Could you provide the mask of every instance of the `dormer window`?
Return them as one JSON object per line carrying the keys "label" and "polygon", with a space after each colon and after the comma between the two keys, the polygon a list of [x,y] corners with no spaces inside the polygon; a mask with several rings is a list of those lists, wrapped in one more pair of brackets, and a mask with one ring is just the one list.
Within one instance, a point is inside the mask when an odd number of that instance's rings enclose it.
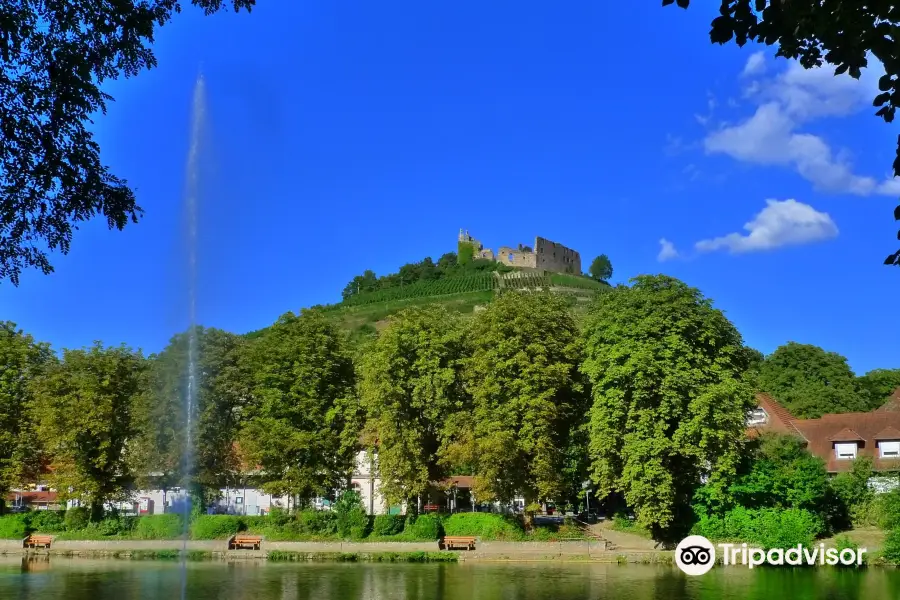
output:
{"label": "dormer window", "polygon": [[747,425],[750,426],[765,424],[768,420],[768,416],[764,409],[759,407],[750,412],[747,421]]}
{"label": "dormer window", "polygon": [[881,458],[900,458],[900,441],[879,441],[878,445]]}
{"label": "dormer window", "polygon": [[856,442],[849,442],[847,443],[835,443],[835,454],[837,459],[842,460],[851,460],[856,458],[858,446]]}

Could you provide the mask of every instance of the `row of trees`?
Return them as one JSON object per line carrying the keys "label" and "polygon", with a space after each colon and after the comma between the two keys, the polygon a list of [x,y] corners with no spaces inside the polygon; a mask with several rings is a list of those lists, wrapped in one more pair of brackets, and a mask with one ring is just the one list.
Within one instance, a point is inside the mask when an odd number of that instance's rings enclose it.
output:
{"label": "row of trees", "polygon": [[817,346],[790,342],[778,348],[766,358],[754,351],[751,379],[757,389],[769,393],[784,405],[796,416],[802,418],[816,418],[826,413],[866,412],[881,406],[896,389],[900,388],[900,369],[875,369],[861,376],[855,374],[843,355],[825,350]]}
{"label": "row of trees", "polygon": [[[385,289],[404,286],[423,281],[435,281],[446,278],[471,275],[476,273],[509,272],[515,269],[493,260],[481,259],[471,259],[467,261],[459,261],[457,253],[450,252],[442,255],[436,263],[429,256],[419,262],[403,264],[396,273],[378,277],[373,270],[367,270],[353,278],[342,291],[342,298],[346,299],[357,294],[363,294]],[[595,258],[585,276],[604,282],[611,278],[613,271],[612,265],[608,257],[604,254]]]}
{"label": "row of trees", "polygon": [[[198,348],[196,414],[191,416],[195,448],[188,486],[209,500],[219,487],[251,484],[301,500],[327,495],[346,485],[358,448],[377,449],[384,494],[392,504],[414,499],[448,474],[473,474],[477,499],[507,501],[522,493],[530,505],[549,500],[576,503],[583,479],[592,478],[599,496],[634,509],[638,522],[662,540],[680,533],[694,518],[695,493],[703,481],[708,501],[727,506],[742,464],[745,416],[754,405],[752,388],[769,370],[759,353],[745,346],[735,326],[699,291],[667,276],[641,276],[598,297],[582,323],[577,323],[564,297],[540,293],[504,293],[467,320],[436,305],[399,312],[376,338],[354,348],[323,312],[288,313],[253,339],[214,329],[195,329]],[[104,502],[123,497],[133,486],[164,488],[186,485],[185,453],[188,334],[178,334],[160,354],[148,357],[124,347],[94,347],[55,354],[7,322],[0,332],[0,493],[23,481],[47,480],[61,492],[89,502],[97,518]]]}
{"label": "row of trees", "polygon": [[378,276],[371,270],[367,270],[356,276],[347,284],[342,292],[342,298],[346,299],[352,295],[373,292],[379,290],[403,286],[422,281],[435,281],[444,278],[469,275],[481,272],[490,272],[495,271],[506,272],[512,270],[512,268],[492,260],[480,259],[460,262],[456,253],[449,252],[442,255],[436,263],[429,256],[418,262],[403,264],[397,272],[388,275]]}

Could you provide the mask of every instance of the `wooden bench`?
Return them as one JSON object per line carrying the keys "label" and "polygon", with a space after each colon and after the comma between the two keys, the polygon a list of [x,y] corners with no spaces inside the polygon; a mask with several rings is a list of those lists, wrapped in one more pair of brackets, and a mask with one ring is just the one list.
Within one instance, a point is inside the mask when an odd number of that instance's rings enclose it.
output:
{"label": "wooden bench", "polygon": [[439,510],[441,506],[434,504],[427,504],[423,507],[425,512],[435,512]]}
{"label": "wooden bench", "polygon": [[467,536],[445,536],[443,539],[443,545],[444,549],[451,550],[455,548],[458,548],[466,550],[474,550],[475,548],[476,538]]}
{"label": "wooden bench", "polygon": [[237,534],[229,541],[229,550],[238,549],[246,549],[259,550],[261,545],[262,537],[258,536]]}
{"label": "wooden bench", "polygon": [[50,548],[52,541],[52,536],[46,535],[35,535],[33,534],[24,539],[24,548]]}

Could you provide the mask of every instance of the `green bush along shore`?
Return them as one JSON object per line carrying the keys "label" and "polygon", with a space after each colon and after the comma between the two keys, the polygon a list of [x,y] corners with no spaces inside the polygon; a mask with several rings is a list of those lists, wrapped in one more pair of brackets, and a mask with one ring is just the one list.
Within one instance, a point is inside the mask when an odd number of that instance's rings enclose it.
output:
{"label": "green bush along shore", "polygon": [[[475,536],[484,541],[557,541],[565,539],[581,539],[585,536],[578,527],[568,524],[558,526],[540,525],[526,531],[520,520],[492,513],[457,513],[449,516],[430,514],[417,516],[389,515],[368,516],[358,507],[347,512],[304,510],[289,513],[277,510],[266,516],[199,515],[190,520],[188,531],[191,540],[224,540],[240,532],[260,535],[269,541],[342,541],[413,542],[436,541],[444,535]],[[65,511],[38,511],[0,517],[0,539],[21,539],[32,533],[52,534],[58,540],[169,540],[182,538],[185,522],[180,515],[173,514],[133,517],[109,515],[100,522],[89,522],[82,514],[86,509],[74,508]]]}

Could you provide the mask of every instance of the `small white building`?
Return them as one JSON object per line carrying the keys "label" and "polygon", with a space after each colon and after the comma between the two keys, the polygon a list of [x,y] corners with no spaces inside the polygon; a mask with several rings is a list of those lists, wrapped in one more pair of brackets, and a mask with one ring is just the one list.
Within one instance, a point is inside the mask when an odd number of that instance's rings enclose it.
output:
{"label": "small white building", "polygon": [[371,515],[387,514],[389,509],[380,491],[381,481],[377,473],[377,456],[364,450],[358,452],[356,458],[356,465],[351,478],[351,488],[357,491],[361,497],[367,513]]}

